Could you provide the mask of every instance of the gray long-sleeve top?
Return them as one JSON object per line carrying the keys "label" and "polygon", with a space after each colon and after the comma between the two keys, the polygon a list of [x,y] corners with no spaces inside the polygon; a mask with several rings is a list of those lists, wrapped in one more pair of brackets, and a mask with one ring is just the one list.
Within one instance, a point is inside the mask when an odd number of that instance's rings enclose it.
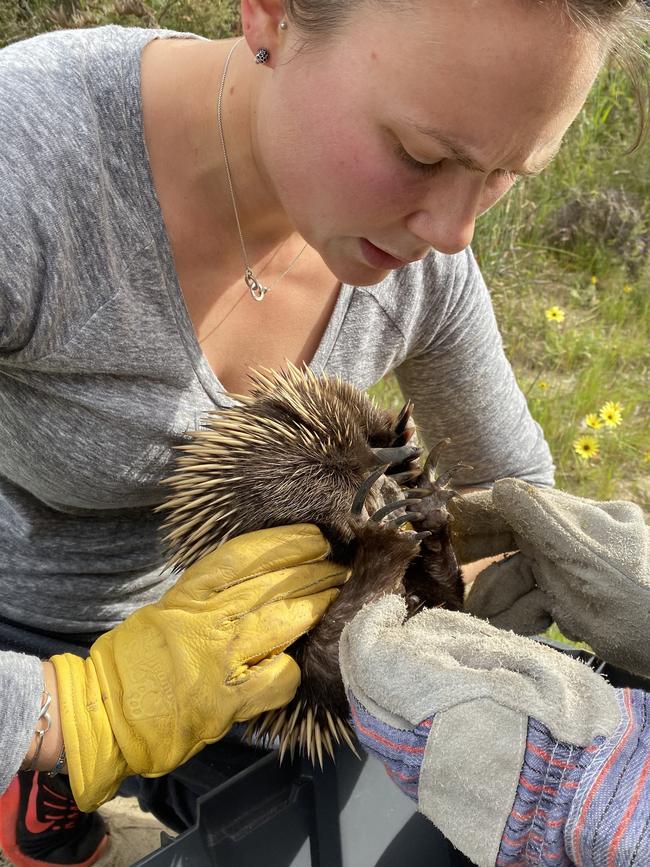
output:
{"label": "gray long-sleeve top", "polygon": [[[158,599],[173,579],[160,569],[162,558],[153,506],[161,501],[160,481],[170,463],[171,449],[207,410],[230,403],[200,349],[177,279],[146,153],[140,98],[140,53],[150,38],[175,35],[158,31],[106,27],[44,35],[0,50],[0,616],[17,624],[65,633],[94,633],[111,628],[136,608]],[[553,467],[543,435],[532,419],[505,357],[488,294],[470,250],[451,256],[435,254],[393,273],[379,285],[360,288],[344,286],[311,366],[365,388],[394,369],[405,393],[415,401],[417,421],[428,443],[450,435],[447,461],[462,460],[475,467],[456,480],[459,484],[485,484],[501,476],[520,476],[537,483],[552,483]],[[41,694],[40,664],[35,657],[0,651],[0,792],[5,789],[28,748]]]}

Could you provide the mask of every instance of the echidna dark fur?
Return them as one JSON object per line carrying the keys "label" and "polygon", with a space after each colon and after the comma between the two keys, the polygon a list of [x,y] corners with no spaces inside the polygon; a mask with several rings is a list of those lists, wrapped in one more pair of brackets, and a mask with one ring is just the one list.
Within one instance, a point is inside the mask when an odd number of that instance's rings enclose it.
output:
{"label": "echidna dark fur", "polygon": [[440,444],[420,467],[421,450],[412,444],[411,405],[407,404],[396,419],[352,385],[290,365],[285,372],[264,371],[253,374],[251,396],[238,397],[240,405],[209,414],[203,428],[192,432],[179,450],[174,471],[165,483],[172,492],[160,509],[168,513],[164,523],[171,564],[180,571],[216,548],[229,537],[266,527],[305,522],[317,524],[331,543],[335,560],[351,565],[351,576],[318,626],[288,649],[301,668],[302,682],[290,705],[251,720],[248,735],[270,742],[279,739],[280,754],[299,752],[322,764],[324,751],[332,755],[335,743],[346,742],[354,749],[352,733],[347,723],[348,706],[338,666],[338,643],[343,626],[368,602],[392,591],[404,594],[410,614],[422,607],[461,608],[463,595],[462,583],[449,538],[446,504],[455,492],[447,488],[452,471],[437,478],[436,467]]}

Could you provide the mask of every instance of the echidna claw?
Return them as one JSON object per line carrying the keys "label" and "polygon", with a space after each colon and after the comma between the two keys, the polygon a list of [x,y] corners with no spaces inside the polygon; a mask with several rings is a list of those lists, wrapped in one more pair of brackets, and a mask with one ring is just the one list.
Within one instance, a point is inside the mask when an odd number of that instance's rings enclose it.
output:
{"label": "echidna claw", "polygon": [[413,542],[418,542],[433,535],[431,531],[422,531],[418,532],[409,533],[409,537]]}
{"label": "echidna claw", "polygon": [[382,519],[392,512],[402,507],[419,504],[419,499],[415,499],[407,498],[409,499],[398,500],[388,504],[376,511],[370,516],[369,520],[375,523],[379,523]]}
{"label": "echidna claw", "polygon": [[388,462],[390,466],[398,465],[419,458],[422,453],[422,449],[417,446],[411,446],[407,444],[396,447],[382,448],[372,448],[371,450],[377,460],[383,464]]}
{"label": "echidna claw", "polygon": [[408,401],[403,407],[396,420],[393,431],[394,435],[391,445],[396,446],[404,445],[410,441],[415,432],[415,428],[411,421],[411,414],[413,407],[412,401]]}
{"label": "echidna claw", "polygon": [[398,435],[404,431],[410,419],[413,408],[413,404],[412,401],[408,400],[401,409],[394,426],[395,434]]}
{"label": "echidna claw", "polygon": [[[421,475],[421,471],[419,467],[415,467],[413,470],[409,470],[394,474],[390,474],[390,478],[398,484],[404,484],[417,478]],[[411,493],[411,489],[409,489],[409,493]]]}
{"label": "echidna claw", "polygon": [[402,515],[396,517],[390,521],[390,525],[395,528],[400,526],[405,523],[413,521],[420,521],[424,519],[424,514],[420,512],[409,512],[409,513]]}
{"label": "echidna claw", "polygon": [[423,475],[427,478],[431,478],[431,472],[433,472],[433,478],[435,478],[435,473],[438,466],[438,462],[443,451],[452,441],[446,436],[444,439],[437,443],[430,451],[422,469]]}
{"label": "echidna claw", "polygon": [[438,477],[431,478],[431,482],[438,488],[443,488],[451,479],[459,469],[470,469],[474,468],[463,462],[459,462]]}
{"label": "echidna claw", "polygon": [[365,501],[373,485],[386,471],[391,464],[385,464],[380,466],[369,475],[361,484],[354,498],[351,509],[352,516],[360,519]]}
{"label": "echidna claw", "polygon": [[413,616],[425,607],[425,602],[421,600],[417,595],[413,594],[408,597],[406,601],[407,602],[408,614],[409,618]]}

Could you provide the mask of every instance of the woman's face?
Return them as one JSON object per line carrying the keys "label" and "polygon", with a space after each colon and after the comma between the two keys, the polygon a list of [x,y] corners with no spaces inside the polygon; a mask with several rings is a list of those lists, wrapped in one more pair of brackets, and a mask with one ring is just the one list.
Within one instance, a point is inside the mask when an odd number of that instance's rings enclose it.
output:
{"label": "woman's face", "polygon": [[382,11],[380,4],[361,3],[338,35],[317,49],[295,54],[288,43],[264,83],[258,104],[257,147],[260,166],[293,224],[340,280],[360,286],[378,282],[391,269],[424,256],[431,247],[446,254],[461,251],[472,239],[476,218],[493,205],[513,184],[518,176],[540,171],[555,154],[566,131],[582,105],[602,60],[596,38],[575,32],[556,10],[514,0],[424,0],[408,5],[408,12]]}

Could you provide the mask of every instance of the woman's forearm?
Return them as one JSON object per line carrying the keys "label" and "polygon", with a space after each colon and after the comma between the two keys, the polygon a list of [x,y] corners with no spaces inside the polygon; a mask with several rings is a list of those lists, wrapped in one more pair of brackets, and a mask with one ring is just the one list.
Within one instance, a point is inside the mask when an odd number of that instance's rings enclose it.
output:
{"label": "woman's forearm", "polygon": [[481,572],[493,563],[504,559],[508,555],[501,554],[493,556],[487,557],[465,564],[461,568],[461,577],[464,583],[467,587],[473,583]]}

